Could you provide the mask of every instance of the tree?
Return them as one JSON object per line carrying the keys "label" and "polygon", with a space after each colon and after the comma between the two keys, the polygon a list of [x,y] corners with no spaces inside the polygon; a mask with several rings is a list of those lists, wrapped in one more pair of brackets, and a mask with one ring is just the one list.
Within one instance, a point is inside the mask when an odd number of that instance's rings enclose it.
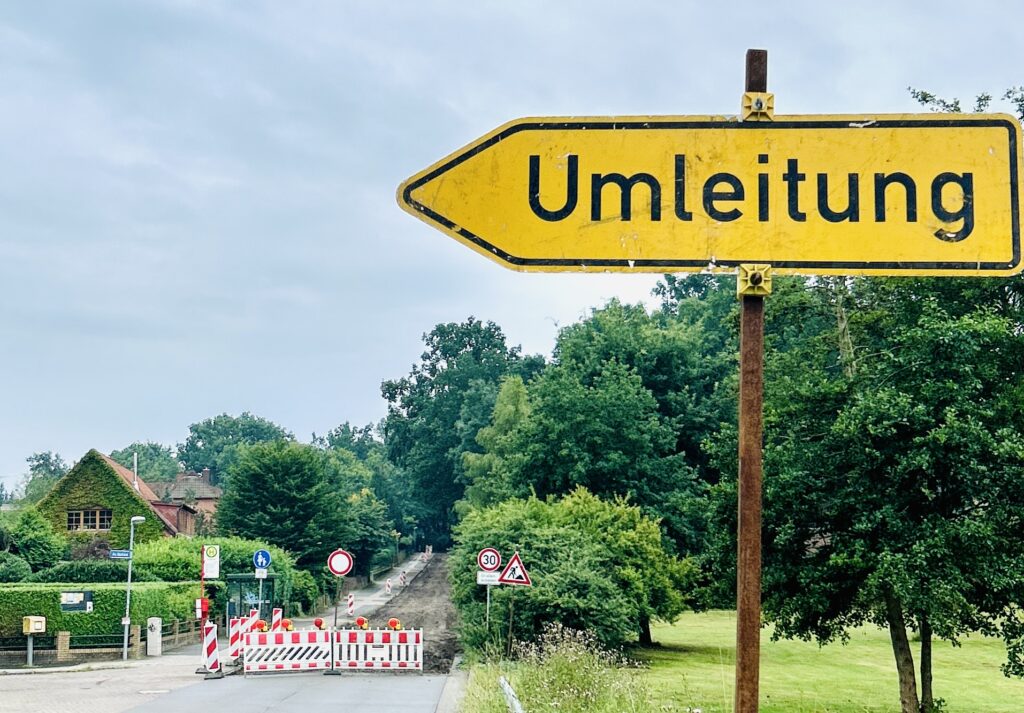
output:
{"label": "tree", "polygon": [[[508,494],[564,495],[581,486],[603,497],[626,496],[652,517],[666,518],[665,524],[673,538],[690,545],[691,534],[676,516],[680,511],[680,496],[691,497],[698,489],[695,471],[687,465],[683,456],[675,455],[676,439],[672,427],[659,414],[656,400],[634,370],[613,360],[602,363],[588,384],[571,365],[553,365],[529,384],[527,404],[515,404],[517,385],[511,381],[506,390],[505,413],[496,414],[492,431],[482,431],[483,442],[489,446],[488,460],[468,459],[476,478],[471,492],[473,497],[493,498]],[[497,433],[500,416],[513,428],[506,433]]]}
{"label": "tree", "polygon": [[218,482],[237,460],[239,448],[244,445],[277,441],[291,441],[295,438],[290,432],[268,420],[244,411],[237,417],[223,414],[191,425],[185,443],[177,445],[178,457],[185,468],[198,472],[205,468],[211,469],[213,482]]}
{"label": "tree", "polygon": [[134,442],[122,449],[111,452],[110,457],[117,462],[129,469],[133,468],[134,454],[138,453],[138,475],[145,483],[165,482],[174,481],[180,470],[180,465],[171,448],[154,442]]}
{"label": "tree", "polygon": [[19,511],[9,531],[10,543],[10,551],[26,561],[34,571],[53,566],[64,556],[67,544],[63,538],[55,532],[51,524],[33,507],[26,507]]}
{"label": "tree", "polygon": [[489,425],[483,427],[477,432],[476,440],[484,453],[465,452],[463,456],[465,477],[468,484],[465,491],[465,499],[459,503],[460,515],[464,516],[473,507],[486,507],[513,497],[522,497],[528,494],[527,489],[512,481],[510,469],[506,465],[518,455],[517,431],[524,426],[530,412],[527,388],[520,376],[511,376],[503,380],[495,402]]}
{"label": "tree", "polygon": [[24,502],[31,504],[39,501],[46,495],[56,482],[65,475],[70,469],[68,465],[58,453],[51,451],[46,451],[33,454],[26,458],[29,468],[29,473],[24,477],[21,488]]}
{"label": "tree", "polygon": [[361,460],[366,460],[371,452],[381,447],[382,443],[376,436],[376,427],[370,424],[360,427],[352,425],[346,421],[322,437],[313,434],[313,443],[324,449],[344,449],[354,454]]}
{"label": "tree", "polygon": [[270,542],[294,554],[300,567],[320,569],[326,561],[328,554],[337,547],[353,540],[352,528],[345,520],[344,496],[334,488],[328,473],[325,453],[313,446],[280,440],[239,447],[235,461],[228,470],[225,493],[218,506],[217,523],[223,534]]}
{"label": "tree", "polygon": [[[539,367],[540,359],[521,359],[518,348],[508,348],[502,330],[493,322],[484,323],[471,317],[464,322],[440,324],[424,336],[426,349],[408,377],[383,382],[382,394],[389,404],[383,430],[388,456],[409,481],[409,490],[415,499],[421,527],[429,541],[442,545],[448,541],[454,516],[454,504],[463,496],[462,459],[463,449],[478,450],[471,428],[458,428],[459,421],[473,414],[489,413],[497,389],[485,389],[481,384],[495,384],[508,373],[533,374]],[[463,411],[470,399],[486,399],[489,395],[492,401]]]}
{"label": "tree", "polygon": [[[814,638],[823,643],[845,638],[850,627],[870,622],[890,629],[903,713],[931,712],[941,706],[932,689],[931,650],[934,636],[953,642],[971,631],[1002,635],[1008,644],[1008,673],[1021,671],[1020,604],[1024,599],[1024,498],[1020,487],[1024,474],[1024,420],[1017,405],[1024,388],[1024,323],[1015,280],[858,280],[830,284],[816,281],[777,306],[773,318],[790,331],[779,352],[769,351],[766,358],[765,535],[764,611],[778,636]],[[735,528],[735,482],[730,476],[714,492],[721,534]],[[920,694],[908,630],[920,635]],[[722,562],[735,561],[732,537],[719,539]]]}

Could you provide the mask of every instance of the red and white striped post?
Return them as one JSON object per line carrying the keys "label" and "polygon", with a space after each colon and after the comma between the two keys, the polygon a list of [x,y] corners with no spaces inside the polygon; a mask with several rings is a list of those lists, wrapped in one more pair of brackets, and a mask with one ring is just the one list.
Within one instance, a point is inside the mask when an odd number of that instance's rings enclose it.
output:
{"label": "red and white striped post", "polygon": [[407,583],[407,579],[406,572],[407,571],[403,570],[400,575],[400,586],[405,587]]}
{"label": "red and white striped post", "polygon": [[278,631],[282,630],[283,609],[279,608],[274,608],[272,611],[272,618],[270,630],[273,631]]}
{"label": "red and white striped post", "polygon": [[353,616],[355,609],[355,596],[352,592],[347,595],[347,612],[348,616]]}
{"label": "red and white striped post", "polygon": [[385,586],[385,593],[389,595],[392,593],[392,581],[389,577],[386,581]]}
{"label": "red and white striped post", "polygon": [[251,608],[246,622],[244,626],[243,633],[247,633],[253,630],[256,622],[259,618],[259,608]]}
{"label": "red and white striped post", "polygon": [[224,677],[219,655],[217,636],[217,625],[207,620],[204,626],[204,640],[203,644],[204,664],[208,673],[205,676],[206,679],[216,679]]}
{"label": "red and white striped post", "polygon": [[237,659],[240,656],[242,648],[242,625],[246,620],[235,617],[229,619],[229,632],[228,659],[232,661]]}

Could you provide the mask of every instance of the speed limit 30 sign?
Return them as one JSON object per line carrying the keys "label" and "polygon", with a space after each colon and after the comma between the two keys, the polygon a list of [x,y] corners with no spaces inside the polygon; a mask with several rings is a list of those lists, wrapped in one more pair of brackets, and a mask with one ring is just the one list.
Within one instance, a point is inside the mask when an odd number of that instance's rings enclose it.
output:
{"label": "speed limit 30 sign", "polygon": [[500,553],[495,548],[484,548],[478,554],[477,561],[479,569],[483,571],[490,572],[496,571],[500,568],[502,561]]}

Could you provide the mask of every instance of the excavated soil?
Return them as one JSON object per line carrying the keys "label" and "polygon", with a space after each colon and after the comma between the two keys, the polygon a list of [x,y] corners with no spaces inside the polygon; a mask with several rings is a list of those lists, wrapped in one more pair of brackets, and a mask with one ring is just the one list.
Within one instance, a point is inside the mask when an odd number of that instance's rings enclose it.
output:
{"label": "excavated soil", "polygon": [[424,671],[428,673],[449,673],[454,655],[459,652],[456,628],[457,616],[451,601],[448,577],[448,562],[446,554],[435,554],[422,571],[410,582],[406,588],[377,611],[375,618],[386,620],[391,617],[397,617],[406,629],[422,629],[424,633]]}

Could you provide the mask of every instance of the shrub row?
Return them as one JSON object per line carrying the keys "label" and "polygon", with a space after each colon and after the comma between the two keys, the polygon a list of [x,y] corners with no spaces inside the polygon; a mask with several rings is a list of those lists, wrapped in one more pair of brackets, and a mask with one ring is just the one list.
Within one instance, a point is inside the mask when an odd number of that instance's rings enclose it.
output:
{"label": "shrub row", "polygon": [[[16,636],[22,633],[22,617],[30,615],[45,616],[47,620],[47,632],[70,631],[73,635],[90,634],[109,634],[120,630],[125,604],[125,584],[108,583],[72,584],[16,583],[4,586],[0,591],[0,636]],[[184,620],[194,616],[194,599],[198,596],[199,582],[142,582],[132,584],[131,601],[131,623],[145,626],[147,618],[157,616],[167,620]],[[92,591],[93,612],[61,612],[61,592]],[[218,582],[213,588],[220,590],[224,585]]]}

